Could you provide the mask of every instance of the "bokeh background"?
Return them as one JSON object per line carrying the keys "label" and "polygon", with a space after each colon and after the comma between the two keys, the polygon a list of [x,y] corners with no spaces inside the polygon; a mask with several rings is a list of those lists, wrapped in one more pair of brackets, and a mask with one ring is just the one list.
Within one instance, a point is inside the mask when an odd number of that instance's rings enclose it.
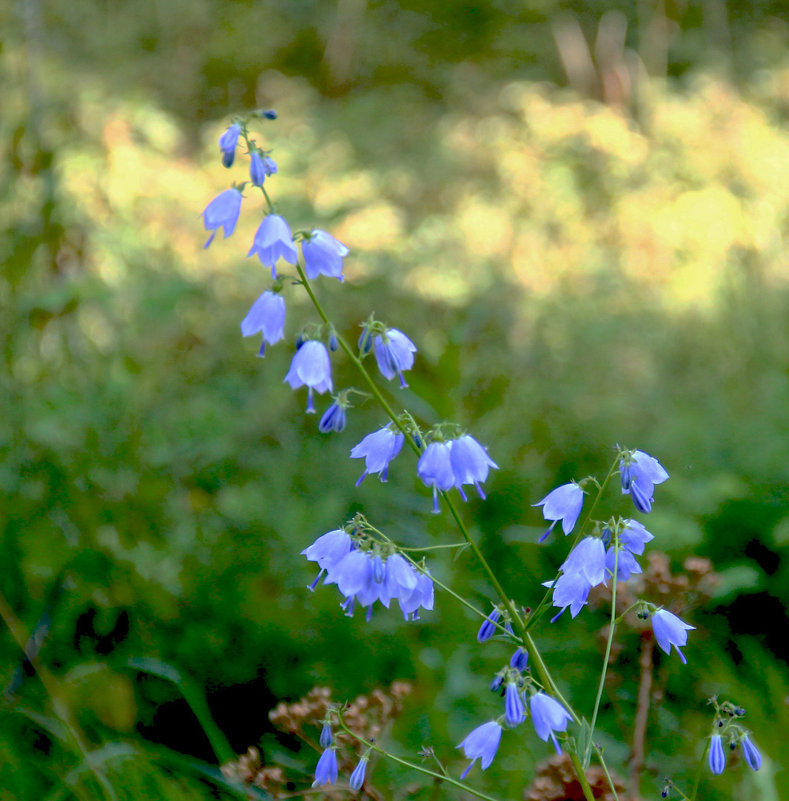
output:
{"label": "bokeh background", "polygon": [[[407,453],[392,466],[390,483],[353,486],[360,469],[347,450],[383,421],[369,403],[355,408],[342,435],[320,436],[303,400],[281,383],[292,352],[287,341],[256,360],[256,344],[239,338],[238,322],[269,280],[258,262],[244,258],[260,212],[248,201],[234,237],[203,250],[202,208],[245,169],[223,170],[216,142],[234,113],[273,106],[280,117],[258,129],[280,166],[269,190],[293,226],[329,229],[350,247],[344,286],[323,279],[319,289],[339,328],[351,338],[370,311],[409,334],[420,347],[409,390],[391,394],[428,424],[448,417],[470,427],[501,467],[488,482],[489,499],[463,508],[470,527],[513,598],[530,605],[563,557],[563,543],[536,546],[543,523],[533,504],[558,483],[606,472],[616,443],[654,453],[670,472],[647,523],[677,574],[688,557],[708,557],[719,578],[702,604],[683,599],[683,616],[694,624],[686,666],[658,655],[641,793],[656,798],[667,774],[688,788],[709,727],[709,695],[742,704],[765,762],[758,775],[739,765],[700,787],[699,798],[789,798],[784,742],[789,734],[789,575],[789,269],[783,247],[789,228],[789,9],[785,2],[636,2],[369,0],[220,2],[216,0],[8,0],[2,15],[0,154],[2,588],[4,615],[23,637],[35,631],[52,693],[27,669],[7,626],[1,636],[0,799],[106,798],[59,718],[52,695],[67,710],[117,798],[238,798],[216,766],[253,745],[286,766],[296,795],[309,785],[316,754],[272,728],[267,711],[325,684],[339,701],[405,679],[415,688],[387,744],[405,755],[431,743],[458,774],[457,742],[500,710],[486,685],[510,651],[502,644],[476,644],[477,621],[445,595],[421,623],[405,626],[394,609],[365,622],[341,616],[334,587],[304,590],[314,573],[298,551],[360,510],[392,537],[417,546],[454,539],[447,516],[434,517]],[[606,612],[601,609],[560,621],[538,636],[564,688],[583,712],[591,709]],[[601,738],[616,773],[626,777],[638,679],[638,634],[625,632],[601,722]],[[492,769],[473,779],[498,798],[519,798],[548,750],[531,735],[507,739]],[[485,578],[466,555],[431,560],[434,572],[482,607],[492,595]],[[373,778],[388,798],[417,792],[403,775],[379,762]],[[290,338],[312,315],[296,291],[288,293]],[[337,383],[353,381],[347,363],[336,361]],[[612,512],[630,513],[614,491]]]}

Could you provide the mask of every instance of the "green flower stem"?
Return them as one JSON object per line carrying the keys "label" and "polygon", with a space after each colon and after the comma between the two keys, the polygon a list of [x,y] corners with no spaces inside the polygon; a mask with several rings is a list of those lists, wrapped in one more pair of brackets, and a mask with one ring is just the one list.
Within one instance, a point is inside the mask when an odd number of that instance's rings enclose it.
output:
{"label": "green flower stem", "polygon": [[590,786],[583,767],[578,756],[575,752],[571,752],[570,757],[580,783],[582,790],[587,801],[594,801],[594,795]]}
{"label": "green flower stem", "polygon": [[[479,791],[469,785],[448,776],[403,759],[394,755],[372,742],[368,741],[348,728],[337,710],[338,722],[343,731],[369,749],[378,753],[394,762],[433,778],[451,785],[484,801],[498,801],[500,800]],[[593,801],[591,795],[589,801]]]}
{"label": "green flower stem", "polygon": [[[401,422],[367,370],[359,357],[343,337],[337,332],[336,337],[341,348],[356,367],[373,395],[386,414],[404,436],[406,440],[417,455],[421,455],[421,450]],[[322,305],[315,294],[300,262],[296,266],[301,282],[309,296],[318,314],[326,325],[331,326],[332,324]]]}
{"label": "green flower stem", "polygon": [[[448,492],[440,491],[441,496],[465,541],[469,546],[483,569],[520,635],[522,643],[528,650],[544,687],[563,704],[576,724],[581,724],[580,719],[559,690],[544,661],[521,616],[508,596],[476,543],[471,537]],[[359,371],[373,395],[389,418],[405,436],[406,440],[417,455],[421,455],[421,450],[400,421],[357,355],[342,336],[337,334],[339,345]],[[315,294],[300,262],[297,267],[301,282],[322,321],[329,327],[332,323]],[[589,520],[604,489],[615,469],[618,462],[614,462],[580,530],[579,535]],[[464,789],[469,789],[461,783],[446,779],[433,772],[398,759],[381,751],[391,758],[429,775],[451,782]],[[580,782],[588,788],[582,768],[578,776]],[[584,789],[587,801],[593,801],[593,796]],[[602,764],[603,758],[599,748],[595,750]],[[481,798],[489,798],[476,792]]]}
{"label": "green flower stem", "polygon": [[616,606],[618,571],[619,538],[616,526],[612,545],[615,549],[614,566],[612,584],[612,596],[609,629],[601,674],[590,726],[589,739],[586,752],[584,756],[584,764],[588,764],[590,759],[594,732],[604,687],[616,625]]}

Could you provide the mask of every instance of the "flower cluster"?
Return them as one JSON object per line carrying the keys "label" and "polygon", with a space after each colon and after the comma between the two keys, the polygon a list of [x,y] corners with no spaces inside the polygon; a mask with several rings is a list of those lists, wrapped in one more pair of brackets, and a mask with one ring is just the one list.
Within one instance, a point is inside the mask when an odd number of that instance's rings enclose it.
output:
{"label": "flower cluster", "polygon": [[735,751],[738,745],[741,746],[746,763],[753,771],[757,771],[761,768],[762,760],[761,754],[750,738],[750,732],[742,726],[739,721],[745,714],[745,710],[728,701],[719,704],[717,698],[711,698],[711,702],[715,707],[715,714],[713,722],[713,732],[709,739],[708,762],[710,770],[714,775],[720,775],[725,770],[727,759],[723,743],[727,743],[729,751]]}
{"label": "flower cluster", "polygon": [[463,500],[468,500],[462,486],[467,485],[474,485],[481,499],[486,497],[481,485],[487,478],[491,467],[497,469],[498,465],[490,458],[486,450],[475,438],[467,434],[449,441],[435,441],[430,443],[421,454],[417,467],[417,473],[427,487],[432,488],[434,500],[433,512],[438,512],[438,493],[457,488]]}
{"label": "flower cluster", "polygon": [[419,620],[418,609],[432,610],[434,601],[433,583],[427,568],[417,569],[401,555],[388,549],[365,535],[350,534],[343,529],[336,529],[321,536],[311,545],[302,551],[302,555],[318,564],[319,574],[309,588],[314,589],[323,576],[325,584],[336,584],[344,599],[341,605],[348,616],[352,616],[357,603],[366,608],[368,620],[376,600],[388,609],[392,600],[397,600],[405,620]]}

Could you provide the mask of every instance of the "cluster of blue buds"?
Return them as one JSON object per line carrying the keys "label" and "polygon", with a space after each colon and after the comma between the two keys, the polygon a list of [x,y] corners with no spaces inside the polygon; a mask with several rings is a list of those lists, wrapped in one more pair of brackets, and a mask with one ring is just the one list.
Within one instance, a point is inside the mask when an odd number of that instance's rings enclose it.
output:
{"label": "cluster of blue buds", "polygon": [[357,603],[366,608],[368,621],[376,600],[388,608],[392,600],[397,600],[405,620],[419,620],[418,609],[432,610],[434,601],[433,583],[427,568],[423,566],[418,569],[390,546],[370,536],[363,521],[357,518],[349,526],[351,534],[344,529],[337,529],[322,535],[301,553],[309,560],[318,563],[319,572],[309,589],[314,589],[322,577],[325,584],[336,584],[344,599],[341,605],[348,616],[352,616]]}
{"label": "cluster of blue buds", "polygon": [[752,770],[757,771],[761,768],[762,760],[760,752],[750,738],[750,732],[738,721],[746,714],[744,709],[728,701],[719,703],[716,697],[709,700],[715,707],[715,714],[713,722],[713,732],[710,737],[708,756],[708,763],[711,772],[716,775],[723,773],[727,761],[724,743],[728,743],[728,750],[735,751],[738,745],[741,746],[746,763]]}
{"label": "cluster of blue buds", "polygon": [[[336,783],[338,778],[338,765],[336,751],[337,747],[333,739],[330,720],[326,719],[323,723],[319,743],[323,750],[316,766],[312,787],[315,788]],[[369,760],[369,748],[361,757],[349,778],[349,785],[352,791],[358,792],[363,787],[366,775],[366,771]]]}

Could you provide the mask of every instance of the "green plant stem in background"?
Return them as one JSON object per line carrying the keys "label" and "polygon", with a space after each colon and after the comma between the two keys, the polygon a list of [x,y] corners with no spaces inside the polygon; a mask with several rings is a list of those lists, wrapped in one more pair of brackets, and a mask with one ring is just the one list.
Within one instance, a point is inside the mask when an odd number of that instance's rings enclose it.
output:
{"label": "green plant stem in background", "polygon": [[613,536],[614,558],[614,566],[612,582],[612,593],[609,629],[601,674],[591,721],[590,726],[589,738],[583,758],[584,766],[588,765],[590,760],[593,738],[595,728],[605,682],[616,625],[616,606],[618,571],[618,553],[619,539],[618,532],[615,527]]}
{"label": "green plant stem in background", "polygon": [[[105,797],[111,801],[117,801],[117,797],[111,784],[92,758],[92,754],[80,731],[72,719],[66,704],[62,701],[56,680],[41,663],[37,656],[25,647],[28,639],[24,632],[22,624],[2,594],[0,594],[0,613],[13,638],[34,669],[50,699],[55,713],[62,722],[88,769],[95,777]],[[77,782],[73,787],[75,794],[90,801],[90,795],[83,795],[83,790]]]}

